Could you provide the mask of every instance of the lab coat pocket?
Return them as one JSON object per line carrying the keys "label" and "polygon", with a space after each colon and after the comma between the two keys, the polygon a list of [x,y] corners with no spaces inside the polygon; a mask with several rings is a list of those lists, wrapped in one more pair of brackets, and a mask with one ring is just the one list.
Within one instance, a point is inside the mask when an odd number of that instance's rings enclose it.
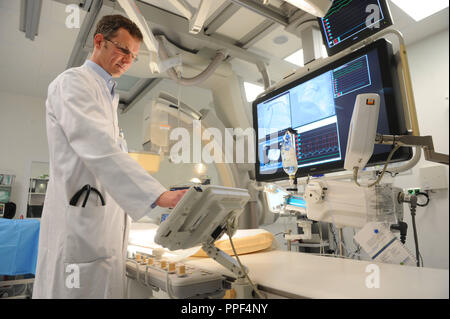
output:
{"label": "lab coat pocket", "polygon": [[82,207],[68,206],[66,210],[66,230],[63,257],[64,255],[64,262],[71,263],[88,263],[103,258],[108,258],[112,255],[107,238],[108,238],[108,230],[109,220],[107,219],[106,206]]}

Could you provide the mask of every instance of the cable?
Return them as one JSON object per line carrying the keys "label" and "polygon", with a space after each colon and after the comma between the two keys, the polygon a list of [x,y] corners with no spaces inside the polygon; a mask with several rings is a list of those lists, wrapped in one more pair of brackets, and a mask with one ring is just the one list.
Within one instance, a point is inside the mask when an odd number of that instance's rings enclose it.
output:
{"label": "cable", "polygon": [[410,208],[411,212],[413,229],[414,239],[415,243],[416,257],[417,263],[416,261],[417,267],[420,267],[420,260],[421,256],[420,255],[418,241],[418,237],[417,233],[415,217],[416,215],[416,211],[415,207],[411,206]]}
{"label": "cable", "polygon": [[383,168],[382,172],[379,176],[376,181],[368,185],[361,185],[358,181],[358,174],[359,168],[357,167],[356,166],[353,170],[353,178],[355,183],[360,187],[365,187],[369,188],[379,184],[385,173],[388,165],[392,158],[394,154],[400,147],[400,145],[395,145],[388,157],[386,162]]}
{"label": "cable", "polygon": [[395,172],[387,171],[384,173],[388,173],[392,176],[390,177],[395,177],[400,173]]}
{"label": "cable", "polygon": [[[167,71],[168,76],[173,80],[179,84],[186,86],[194,86],[198,85],[210,77],[224,60],[228,57],[228,53],[226,50],[222,51],[219,50],[214,58],[211,63],[207,66],[205,70],[196,76],[192,78],[183,78],[185,77],[178,78],[175,68],[169,68]],[[156,37],[159,44],[159,54],[163,61],[169,58],[167,50],[164,45],[162,37]]]}
{"label": "cable", "polygon": [[413,229],[414,241],[415,245],[416,259],[416,263],[417,267],[421,267],[421,263],[423,268],[423,260],[419,250],[419,245],[417,232],[416,221],[415,219],[416,215],[416,209],[418,205],[417,202],[417,196],[415,195],[405,195],[404,193],[400,192],[398,196],[398,199],[399,203],[409,203],[411,213]]}
{"label": "cable", "polygon": [[229,221],[227,224],[227,232],[232,249],[237,260],[241,269],[245,275],[250,284],[255,292],[259,297],[261,299],[267,299],[267,296],[263,296],[261,293],[254,284],[249,277],[247,272],[242,264],[236,251],[232,240],[231,227],[230,227],[231,222]]}
{"label": "cable", "polygon": [[281,232],[274,235],[274,237],[275,237],[281,234],[284,234],[284,232]]}
{"label": "cable", "polygon": [[329,228],[333,238],[333,242],[335,246],[336,250],[335,251],[336,253],[338,246],[338,244],[336,240],[336,236],[333,229],[333,225],[331,224],[329,224]]}
{"label": "cable", "polygon": [[424,267],[424,264],[423,259],[421,254],[419,253],[420,258],[421,262],[421,267]]}

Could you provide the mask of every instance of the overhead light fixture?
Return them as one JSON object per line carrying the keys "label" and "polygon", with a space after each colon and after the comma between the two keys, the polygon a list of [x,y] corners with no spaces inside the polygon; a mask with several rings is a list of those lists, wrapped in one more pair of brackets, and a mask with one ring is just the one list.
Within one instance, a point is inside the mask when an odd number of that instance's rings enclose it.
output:
{"label": "overhead light fixture", "polygon": [[319,17],[323,17],[327,14],[333,3],[333,0],[284,0],[287,2],[297,7],[302,10],[307,12],[315,16]]}
{"label": "overhead light fixture", "polygon": [[196,12],[190,21],[189,28],[189,32],[193,34],[198,34],[203,28],[203,26],[208,16],[209,11],[212,3],[212,0],[202,0]]}
{"label": "overhead light fixture", "polygon": [[169,0],[170,3],[184,16],[189,20],[189,32],[193,34],[198,34],[202,30],[211,6],[213,0],[201,0],[201,1],[197,9],[191,6],[190,3],[185,0]]}
{"label": "overhead light fixture", "polygon": [[158,43],[147,23],[146,20],[133,0],[117,0],[127,15],[139,28],[143,35],[144,43],[149,51],[150,62],[149,63],[149,67],[152,73],[160,73],[159,59],[158,54]]}
{"label": "overhead light fixture", "polygon": [[416,21],[420,21],[450,6],[448,0],[435,0],[431,1],[413,0],[391,0],[391,1]]}

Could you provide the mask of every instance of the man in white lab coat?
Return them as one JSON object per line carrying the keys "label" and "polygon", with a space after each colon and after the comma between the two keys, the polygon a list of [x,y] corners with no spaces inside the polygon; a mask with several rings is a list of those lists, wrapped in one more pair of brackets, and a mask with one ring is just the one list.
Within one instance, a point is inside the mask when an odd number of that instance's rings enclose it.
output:
{"label": "man in white lab coat", "polygon": [[[139,51],[142,35],[137,26],[124,16],[104,16],[98,23],[94,39],[94,53],[81,67],[68,69],[57,77],[49,86],[46,104],[46,119],[50,158],[50,177],[41,222],[38,257],[33,298],[125,298],[125,262],[130,217],[137,221],[157,205],[164,207],[174,207],[184,194],[184,191],[169,192],[126,153],[119,133],[117,110],[119,97],[115,92],[115,83],[112,78],[119,77],[131,66]],[[97,189],[105,201],[103,206],[99,194],[91,191],[85,207],[80,207],[87,193],[82,194],[77,206],[69,204],[72,198],[83,186],[88,184]]]}

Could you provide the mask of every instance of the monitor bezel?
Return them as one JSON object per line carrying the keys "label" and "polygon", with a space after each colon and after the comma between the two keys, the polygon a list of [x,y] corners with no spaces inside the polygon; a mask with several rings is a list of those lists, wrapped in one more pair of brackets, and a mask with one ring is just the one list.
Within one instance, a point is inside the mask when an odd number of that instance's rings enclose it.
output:
{"label": "monitor bezel", "polygon": [[[392,90],[384,90],[384,95],[386,106],[391,105],[393,107],[386,107],[390,134],[399,135],[408,134],[403,108],[395,58],[391,43],[384,39],[380,39],[335,61],[329,63],[315,70],[300,78],[296,79],[289,83],[255,100],[252,105],[253,125],[256,135],[256,141],[255,145],[256,151],[255,176],[257,181],[263,182],[283,180],[289,178],[284,171],[271,174],[261,174],[259,168],[260,164],[259,153],[259,138],[257,114],[257,108],[258,104],[262,103],[279,95],[299,85],[324,73],[334,69],[368,53],[373,50],[377,50],[381,67],[380,70],[384,88],[392,88]],[[296,177],[313,176],[341,171],[344,171],[344,164],[345,158],[339,161],[320,164],[315,166],[302,167],[297,170]],[[412,148],[408,147],[401,147],[393,156],[391,163],[406,161],[412,158]],[[384,164],[389,154],[389,152],[373,155],[368,162],[367,167]]]}
{"label": "monitor bezel", "polygon": [[391,12],[387,1],[383,0],[379,0],[383,13],[385,13],[385,19],[380,23],[380,27],[378,28],[369,29],[367,28],[354,37],[346,40],[337,45],[330,48],[328,45],[326,36],[325,31],[323,27],[322,18],[317,18],[325,47],[327,51],[328,56],[332,56],[360,42],[389,27],[393,25],[393,21]]}

